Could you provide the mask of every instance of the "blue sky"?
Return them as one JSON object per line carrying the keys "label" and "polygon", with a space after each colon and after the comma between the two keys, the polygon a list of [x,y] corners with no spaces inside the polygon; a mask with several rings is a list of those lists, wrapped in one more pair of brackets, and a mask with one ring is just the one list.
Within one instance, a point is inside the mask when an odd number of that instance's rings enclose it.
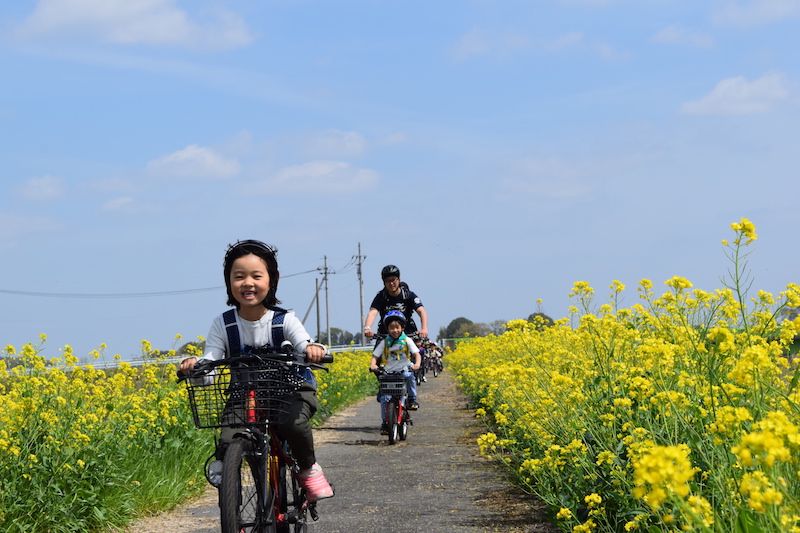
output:
{"label": "blue sky", "polygon": [[[601,299],[614,279],[627,284],[625,305],[637,302],[635,285],[644,278],[657,284],[679,274],[707,291],[719,288],[729,266],[719,241],[731,237],[730,223],[749,217],[760,234],[749,260],[755,288],[777,293],[797,280],[798,158],[800,151],[800,0],[665,0],[308,1],[42,0],[0,6],[0,173],[0,344],[18,347],[47,333],[48,356],[68,344],[81,356],[106,342],[109,355],[136,356],[142,338],[165,350],[179,333],[187,340],[206,334],[212,318],[225,308],[221,262],[227,244],[253,237],[277,245],[282,276],[278,296],[303,318],[310,305],[324,256],[335,273],[329,283],[330,326],[359,331],[359,286],[352,259],[362,243],[365,308],[380,287],[379,268],[392,262],[427,306],[432,334],[460,315],[477,322],[523,318],[540,308],[555,319],[566,315],[574,281],[589,281]],[[312,310],[307,329],[317,331]]]}

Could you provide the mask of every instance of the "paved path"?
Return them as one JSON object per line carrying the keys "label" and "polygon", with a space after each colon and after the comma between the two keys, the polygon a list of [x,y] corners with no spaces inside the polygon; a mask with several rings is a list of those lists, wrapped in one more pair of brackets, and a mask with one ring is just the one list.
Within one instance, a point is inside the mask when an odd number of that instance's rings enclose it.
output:
{"label": "paved path", "polygon": [[[542,507],[529,497],[522,495],[504,479],[502,470],[489,460],[479,456],[475,440],[482,430],[467,406],[467,400],[456,388],[449,373],[445,372],[438,377],[431,377],[419,387],[420,410],[412,413],[413,422],[406,441],[390,446],[386,437],[379,434],[379,405],[372,396],[333,417],[315,433],[318,460],[336,489],[336,497],[318,503],[320,519],[309,527],[311,533],[470,533],[497,531],[525,533],[557,531],[542,518]],[[168,524],[185,533],[217,533],[219,529],[215,491],[210,491],[205,499],[156,519],[156,527],[148,529],[145,521],[131,529],[129,533],[152,533],[164,531]]]}

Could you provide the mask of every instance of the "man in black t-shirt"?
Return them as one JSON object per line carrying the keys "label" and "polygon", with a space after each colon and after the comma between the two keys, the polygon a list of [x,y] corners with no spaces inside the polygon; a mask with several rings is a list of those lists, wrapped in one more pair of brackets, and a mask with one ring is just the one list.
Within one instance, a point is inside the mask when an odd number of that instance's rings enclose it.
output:
{"label": "man in black t-shirt", "polygon": [[[380,314],[381,319],[376,333],[385,335],[387,332],[382,319],[388,311],[395,310],[402,312],[406,318],[406,334],[416,333],[423,338],[428,337],[428,321],[426,312],[419,297],[413,292],[409,290],[408,285],[400,281],[400,271],[395,265],[388,265],[382,269],[381,275],[385,288],[378,292],[372,302],[364,327],[364,334],[368,337],[372,337],[376,334],[370,329],[375,318]],[[414,311],[418,314],[421,322],[420,328],[418,330],[412,316]]]}

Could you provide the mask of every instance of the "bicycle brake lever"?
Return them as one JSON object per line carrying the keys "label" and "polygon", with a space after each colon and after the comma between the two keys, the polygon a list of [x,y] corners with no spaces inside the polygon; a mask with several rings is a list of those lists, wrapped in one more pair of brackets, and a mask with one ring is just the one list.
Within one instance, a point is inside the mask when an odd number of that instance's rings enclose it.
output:
{"label": "bicycle brake lever", "polygon": [[196,363],[193,369],[190,370],[188,374],[184,373],[179,367],[176,371],[177,379],[178,382],[184,381],[186,379],[194,377],[199,377],[205,375],[210,371],[211,361],[207,360],[201,360],[199,359]]}

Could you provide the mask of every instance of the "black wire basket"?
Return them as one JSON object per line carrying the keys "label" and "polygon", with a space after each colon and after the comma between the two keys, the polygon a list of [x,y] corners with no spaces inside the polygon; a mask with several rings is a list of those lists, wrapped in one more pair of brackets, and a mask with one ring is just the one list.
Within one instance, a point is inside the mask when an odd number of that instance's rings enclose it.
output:
{"label": "black wire basket", "polygon": [[406,391],[406,378],[401,375],[384,375],[379,377],[380,385],[380,395],[387,395],[396,396],[394,395],[404,396]]}
{"label": "black wire basket", "polygon": [[298,376],[290,368],[278,362],[260,361],[258,365],[242,366],[221,365],[205,376],[190,378],[186,381],[189,400],[196,428],[247,427],[261,427],[267,423],[280,425],[286,422],[290,403],[290,395],[297,387],[292,382]]}

